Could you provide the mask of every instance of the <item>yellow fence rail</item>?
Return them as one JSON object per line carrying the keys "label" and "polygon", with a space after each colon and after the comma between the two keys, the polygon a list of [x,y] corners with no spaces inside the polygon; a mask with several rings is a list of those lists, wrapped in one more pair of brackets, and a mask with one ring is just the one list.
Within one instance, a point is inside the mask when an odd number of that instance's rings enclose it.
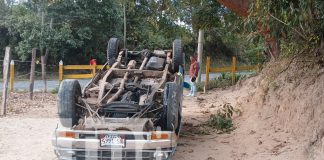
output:
{"label": "yellow fence rail", "polygon": [[[84,79],[93,78],[96,73],[97,70],[102,69],[103,69],[103,65],[66,65],[64,66],[62,61],[60,61],[59,66],[59,81],[62,81],[64,79]],[[85,74],[64,74],[65,69],[66,70],[91,70],[91,73]]]}
{"label": "yellow fence rail", "polygon": [[260,65],[241,66],[237,66],[237,61],[236,57],[232,57],[232,66],[228,66],[219,68],[211,68],[211,61],[210,57],[207,57],[206,64],[206,75],[205,86],[205,90],[209,89],[208,88],[209,80],[209,74],[212,73],[218,73],[231,72],[232,74],[232,84],[235,84],[236,80],[236,72],[239,71],[248,71],[252,70],[259,71],[260,69]]}

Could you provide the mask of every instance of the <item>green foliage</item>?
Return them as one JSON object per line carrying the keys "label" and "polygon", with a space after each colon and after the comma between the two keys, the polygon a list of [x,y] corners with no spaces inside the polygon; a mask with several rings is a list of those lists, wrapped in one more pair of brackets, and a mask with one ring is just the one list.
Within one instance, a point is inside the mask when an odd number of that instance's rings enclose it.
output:
{"label": "green foliage", "polygon": [[215,129],[223,131],[229,129],[233,127],[233,123],[231,118],[227,118],[224,114],[217,113],[216,115],[211,115],[209,120],[208,122],[208,126],[211,127],[215,128]]}
{"label": "green foliage", "polygon": [[233,126],[233,122],[232,117],[235,112],[238,112],[238,110],[236,110],[228,103],[227,103],[223,105],[223,107],[219,110],[218,110],[216,114],[212,114],[207,122],[207,124],[206,125],[210,127],[219,130],[217,131],[221,131],[221,133],[226,132],[232,131],[234,129]]}
{"label": "green foliage", "polygon": [[206,54],[213,59],[215,58],[220,59],[223,61],[229,61],[232,56],[240,57],[240,62],[248,64],[253,64],[262,63],[264,60],[263,56],[260,56],[264,50],[263,46],[264,42],[258,41],[251,41],[248,37],[249,33],[245,32],[244,19],[231,12],[226,8],[222,6],[214,7],[214,10],[217,10],[218,18],[218,22],[211,27],[205,30],[205,46],[204,46]]}
{"label": "green foliage", "polygon": [[57,94],[59,90],[59,87],[57,87],[52,90],[51,91],[52,94]]}
{"label": "green foliage", "polygon": [[10,14],[2,15],[5,21],[0,21],[0,32],[2,27],[4,27],[3,32],[8,31],[6,36],[0,40],[7,39],[2,46],[9,45],[14,47],[13,54],[24,60],[30,58],[31,48],[37,48],[41,49],[48,48],[50,51],[49,60],[54,62],[55,65],[61,59],[67,63],[87,63],[90,58],[90,53],[96,55],[93,57],[102,57],[101,54],[105,54],[106,43],[109,38],[113,36],[120,37],[121,33],[119,29],[121,26],[119,4],[114,1],[93,2],[92,0],[80,1],[66,0],[68,1],[29,1],[15,5],[6,6],[10,10]]}
{"label": "green foliage", "polygon": [[207,29],[214,28],[220,25],[220,18],[221,12],[223,8],[220,5],[220,4],[215,1],[205,0],[203,0],[199,3],[201,4],[196,5],[194,12],[193,10],[192,20],[193,28],[196,29]]}
{"label": "green foliage", "polygon": [[263,53],[264,49],[263,45],[261,44],[256,45],[252,44],[250,44],[251,46],[246,48],[244,51],[244,55],[243,53],[242,57],[244,60],[244,61],[248,62],[253,65],[255,65],[263,63],[265,60]]}
{"label": "green foliage", "polygon": [[216,133],[221,134],[230,132],[234,130],[235,128],[233,123],[233,119],[234,114],[235,114],[239,116],[243,113],[238,109],[236,109],[229,103],[225,103],[221,108],[217,110],[216,114],[211,114],[209,118],[206,122],[203,123],[198,125],[194,125],[190,123],[186,123],[182,124],[186,127],[183,128],[184,131],[182,135],[184,136],[189,135],[193,136],[194,135],[210,135]]}
{"label": "green foliage", "polygon": [[[21,3],[7,5],[2,1],[0,4],[0,47],[3,48],[8,45],[13,47],[13,55],[15,59],[30,59],[30,55],[31,49],[35,47],[43,50],[45,48],[49,49],[49,64],[57,64],[62,59],[65,64],[87,64],[91,58],[96,58],[98,63],[104,63],[106,59],[106,47],[108,39],[112,37],[123,38],[123,1],[107,0],[102,1],[88,0],[66,0],[62,1],[52,0],[34,0]],[[216,1],[214,0],[193,0],[189,1],[181,0],[171,1],[141,0],[139,5],[132,1],[126,1],[127,33],[127,48],[131,50],[140,50],[145,48],[152,49],[170,49],[172,46],[172,41],[177,38],[182,38],[187,60],[189,56],[196,53],[197,41],[197,31],[202,27],[205,31],[205,36],[204,55],[219,59],[235,55],[245,57],[241,59],[248,63],[259,63],[257,56],[262,51],[261,42],[257,43],[251,43],[247,38],[247,33],[243,32],[244,26],[244,20],[238,17]]]}
{"label": "green foliage", "polygon": [[[319,45],[320,41],[324,36],[324,10],[323,12],[324,5],[324,1],[320,0],[303,0],[295,1],[279,0],[275,1],[261,0],[256,0],[253,4],[250,9],[250,14],[246,22],[246,28],[253,33],[258,32],[265,33],[269,32],[271,36],[280,39],[282,52],[286,55],[299,53],[297,52],[304,49],[310,49],[314,48]],[[261,35],[259,34],[255,34],[250,36],[255,38]]]}
{"label": "green foliage", "polygon": [[[154,49],[158,48],[163,49],[171,49],[173,40],[177,38],[182,38],[185,46],[192,41],[191,32],[184,27],[176,24],[178,16],[176,11],[175,2],[169,1],[141,1],[141,5],[136,5],[133,3],[128,3],[127,10],[127,17],[129,20],[127,24],[128,39],[127,40],[128,44],[128,48],[138,50],[146,48],[149,49]],[[184,48],[184,51],[187,52],[187,48]]]}
{"label": "green foliage", "polygon": [[78,40],[73,37],[70,25],[66,23],[59,28],[55,29],[52,28],[47,24],[42,25],[40,17],[37,16],[37,14],[23,5],[12,6],[12,14],[7,17],[9,21],[6,21],[6,26],[9,30],[9,34],[19,37],[20,40],[15,48],[16,53],[24,60],[28,59],[31,52],[31,48],[37,47],[38,48],[43,48],[48,47],[46,48],[56,49],[63,45],[68,45],[74,48],[81,46],[82,42]]}
{"label": "green foliage", "polygon": [[64,62],[71,63],[88,63],[89,59],[93,58],[97,59],[98,63],[104,63],[106,58],[100,58],[105,57],[106,53],[106,47],[108,39],[112,37],[122,38],[122,7],[119,1],[109,0],[100,1],[86,0],[79,1],[69,0],[64,1],[58,1],[52,4],[48,8],[48,16],[54,19],[54,27],[62,27],[62,25],[67,24],[71,27],[71,33],[73,37],[81,42],[81,45],[76,47],[68,45],[66,45],[62,48],[64,55],[61,51],[61,58],[63,58]]}

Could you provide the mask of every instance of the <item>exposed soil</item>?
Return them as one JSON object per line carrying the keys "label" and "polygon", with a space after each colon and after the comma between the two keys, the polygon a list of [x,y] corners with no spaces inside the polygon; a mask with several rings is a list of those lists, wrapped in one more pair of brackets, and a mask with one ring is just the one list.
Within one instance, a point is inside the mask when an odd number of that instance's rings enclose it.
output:
{"label": "exposed soil", "polygon": [[[324,160],[324,87],[324,69],[322,64],[315,62],[319,59],[311,56],[303,56],[303,58],[294,57],[294,58],[281,60],[276,63],[272,61],[271,65],[266,66],[260,75],[239,82],[236,86],[223,90],[216,89],[205,94],[201,94],[196,98],[191,98],[185,97],[185,123],[180,143],[175,159],[195,159],[212,160],[216,159],[223,160],[243,160],[241,159],[254,160],[266,159],[273,160],[286,160],[290,159],[299,160]],[[197,125],[202,123],[208,119],[209,115],[215,113],[224,103],[228,103],[242,111],[242,115],[233,117],[236,129],[228,134],[219,134],[213,133],[210,135],[192,134],[197,132]]]}
{"label": "exposed soil", "polygon": [[[225,89],[218,89],[212,90],[205,94],[201,93],[195,98],[189,97],[184,98],[183,116],[184,116],[182,132],[177,151],[174,157],[175,160],[264,160],[285,160],[289,159],[300,160],[324,160],[324,106],[323,102],[324,96],[324,69],[312,61],[300,63],[297,57],[292,60],[283,60],[279,63],[266,67],[260,75],[241,81],[235,86]],[[8,116],[0,118],[0,159],[24,159],[47,160],[56,159],[52,150],[51,139],[52,134],[58,122],[56,110],[56,95],[37,93],[34,101],[29,101],[27,93],[10,93]],[[229,133],[219,134],[201,129],[199,125],[207,121],[210,115],[216,113],[225,103],[229,103],[235,108],[240,110],[242,114],[237,114],[233,116],[235,130]]]}
{"label": "exposed soil", "polygon": [[[290,159],[302,160],[307,159],[303,153],[303,146],[288,132],[275,123],[270,114],[267,118],[262,116],[261,110],[251,111],[255,104],[251,100],[256,90],[248,87],[244,87],[237,90],[235,87],[224,90],[214,90],[208,93],[207,95],[201,94],[193,100],[187,96],[185,102],[186,109],[185,119],[178,149],[174,159],[185,160],[195,160],[199,159],[204,160],[239,160],[246,159],[251,160],[270,159],[268,160],[277,159],[283,160]],[[214,132],[202,131],[198,125],[207,121],[210,115],[215,113],[226,103],[230,103],[232,106],[241,110],[243,114],[234,116],[234,126],[236,129],[230,133],[218,134]]]}
{"label": "exposed soil", "polygon": [[34,101],[29,100],[29,93],[10,93],[9,97],[10,97],[8,104],[8,115],[5,117],[0,117],[0,159],[9,160],[56,160],[51,143],[52,134],[58,123],[56,107],[56,96],[51,94],[35,93],[34,97]]}

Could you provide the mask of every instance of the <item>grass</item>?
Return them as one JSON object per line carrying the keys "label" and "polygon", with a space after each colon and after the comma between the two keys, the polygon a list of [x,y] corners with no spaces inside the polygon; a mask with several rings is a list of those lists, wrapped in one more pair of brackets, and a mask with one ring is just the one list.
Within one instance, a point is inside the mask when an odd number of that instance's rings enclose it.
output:
{"label": "grass", "polygon": [[57,94],[59,89],[59,87],[57,87],[51,90],[52,95],[53,94]]}
{"label": "grass", "polygon": [[[222,73],[221,76],[216,78],[209,81],[208,85],[208,89],[219,88],[225,88],[229,86],[233,85],[232,82],[232,74],[230,73]],[[201,83],[197,83],[197,91],[202,91],[204,90],[205,82],[199,82]],[[245,77],[245,75],[236,74],[236,81],[237,81]]]}

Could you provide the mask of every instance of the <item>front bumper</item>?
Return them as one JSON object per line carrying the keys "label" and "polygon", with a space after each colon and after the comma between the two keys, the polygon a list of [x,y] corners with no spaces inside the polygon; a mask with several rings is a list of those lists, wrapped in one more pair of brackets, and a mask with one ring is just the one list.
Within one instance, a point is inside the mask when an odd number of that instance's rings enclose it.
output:
{"label": "front bumper", "polygon": [[[152,133],[148,132],[107,131],[81,131],[63,130],[66,131],[75,133],[76,137],[72,138],[66,137],[61,137],[57,135],[61,130],[56,130],[52,140],[55,152],[59,159],[64,160],[98,160],[96,159],[105,160],[113,159],[124,160],[129,160],[133,159],[140,160],[144,159],[146,160],[157,159],[161,160],[170,159],[170,156],[174,153],[177,143],[177,137],[175,133],[171,132],[167,132],[161,131],[161,133],[166,133],[171,135],[169,139],[153,140],[151,138]],[[100,141],[99,136],[105,134],[122,135],[126,137],[125,146],[120,148],[116,147],[100,147]]]}
{"label": "front bumper", "polygon": [[170,159],[172,154],[173,154],[173,150],[172,149],[160,150],[114,150],[110,149],[106,150],[99,149],[101,150],[95,150],[73,149],[67,149],[59,148],[61,149],[56,149],[55,152],[60,160],[108,160],[112,159],[123,160],[151,160],[155,159],[162,160],[166,160]]}

